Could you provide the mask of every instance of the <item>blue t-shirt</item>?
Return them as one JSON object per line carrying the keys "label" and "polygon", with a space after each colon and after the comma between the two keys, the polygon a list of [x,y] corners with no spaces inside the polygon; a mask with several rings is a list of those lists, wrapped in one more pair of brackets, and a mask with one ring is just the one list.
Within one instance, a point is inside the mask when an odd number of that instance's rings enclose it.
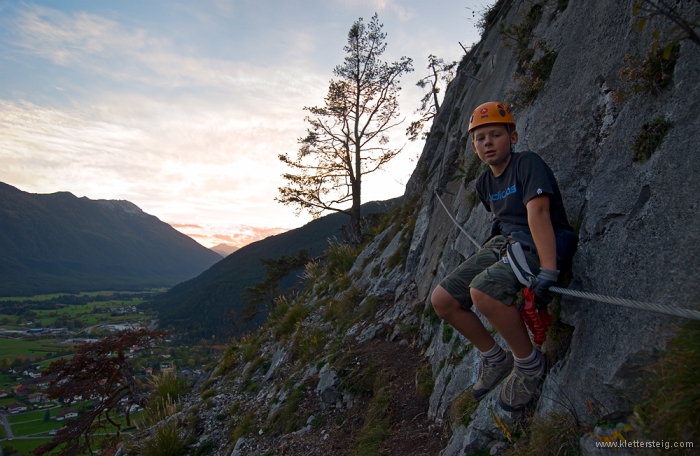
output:
{"label": "blue t-shirt", "polygon": [[553,227],[555,231],[559,230],[574,231],[568,221],[559,188],[552,171],[539,155],[529,152],[513,153],[505,171],[499,177],[494,177],[489,169],[484,172],[476,179],[476,190],[478,195],[488,211],[493,213],[494,219],[500,222],[500,230],[502,234],[510,234],[515,230],[529,232],[526,204],[533,198],[542,194],[549,195],[550,205],[549,209]]}

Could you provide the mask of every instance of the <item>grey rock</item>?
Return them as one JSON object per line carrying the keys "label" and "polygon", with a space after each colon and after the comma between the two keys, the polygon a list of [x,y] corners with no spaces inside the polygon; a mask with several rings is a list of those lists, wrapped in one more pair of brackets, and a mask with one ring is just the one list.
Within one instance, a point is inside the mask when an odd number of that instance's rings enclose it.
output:
{"label": "grey rock", "polygon": [[264,376],[264,381],[268,382],[274,377],[275,371],[283,362],[286,356],[286,351],[283,349],[278,349],[274,354],[272,358],[270,366],[268,370]]}
{"label": "grey rock", "polygon": [[492,456],[498,456],[504,453],[507,448],[507,444],[504,442],[496,442],[491,448],[489,454]]}
{"label": "grey rock", "polygon": [[342,394],[337,389],[339,381],[336,372],[331,369],[329,364],[325,364],[319,373],[319,382],[316,388],[316,391],[324,404],[330,404],[335,405],[337,401],[342,400]]}

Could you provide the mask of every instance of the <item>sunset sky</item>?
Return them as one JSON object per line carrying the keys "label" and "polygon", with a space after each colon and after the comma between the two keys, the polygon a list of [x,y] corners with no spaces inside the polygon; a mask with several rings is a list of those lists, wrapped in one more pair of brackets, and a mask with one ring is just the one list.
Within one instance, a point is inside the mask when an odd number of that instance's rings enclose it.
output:
{"label": "sunset sky", "polygon": [[447,60],[459,60],[463,53],[458,41],[467,46],[478,40],[475,24],[488,1],[313,0],[83,1],[0,1],[0,180],[32,194],[68,191],[80,197],[128,200],[209,247],[221,242],[239,246],[309,222],[309,215],[295,216],[293,209],[274,202],[286,168],[276,157],[281,152],[297,152],[297,139],[305,134],[304,106],[322,105],[334,67],[343,61],[348,29],[361,16],[368,22],[376,11],[386,31],[388,47],[383,60],[394,61],[405,55],[414,59],[414,72],[402,77],[401,107],[406,120],[392,135],[392,146],[407,145],[386,170],[367,177],[363,189],[363,201],[386,199],[401,195],[423,144],[407,142],[404,132],[423,96],[414,83],[426,74],[427,56],[432,53]]}

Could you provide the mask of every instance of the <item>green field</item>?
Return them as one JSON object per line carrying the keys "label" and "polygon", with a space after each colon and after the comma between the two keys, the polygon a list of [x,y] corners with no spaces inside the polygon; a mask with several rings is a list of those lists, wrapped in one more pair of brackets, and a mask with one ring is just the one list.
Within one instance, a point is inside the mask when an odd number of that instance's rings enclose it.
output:
{"label": "green field", "polygon": [[45,433],[53,429],[62,427],[64,422],[62,421],[57,422],[53,419],[45,422],[42,418],[38,420],[30,421],[11,425],[14,436],[23,436],[33,434]]}
{"label": "green field", "polygon": [[60,349],[66,350],[69,346],[60,343],[60,339],[55,338],[47,339],[24,340],[20,339],[14,339],[0,338],[0,358],[18,356],[16,355],[44,356],[48,353],[54,353]]}
{"label": "green field", "polygon": [[[43,420],[47,409],[38,410],[24,413],[22,413],[12,416],[8,416],[9,423],[13,424],[37,420]],[[55,417],[57,413],[61,410],[61,407],[54,407],[49,409],[51,417]]]}
{"label": "green field", "polygon": [[16,439],[12,441],[5,441],[1,443],[3,447],[10,445],[21,454],[26,456],[30,455],[33,450],[39,446],[52,440],[51,438],[39,438],[35,439]]}

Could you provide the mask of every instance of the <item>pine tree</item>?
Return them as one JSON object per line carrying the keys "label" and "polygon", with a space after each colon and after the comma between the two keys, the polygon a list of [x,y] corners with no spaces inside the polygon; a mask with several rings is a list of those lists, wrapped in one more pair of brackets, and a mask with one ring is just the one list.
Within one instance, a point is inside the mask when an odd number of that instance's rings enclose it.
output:
{"label": "pine tree", "polygon": [[413,70],[411,58],[403,57],[398,62],[388,63],[379,59],[386,49],[385,34],[376,14],[367,25],[361,17],[349,30],[347,45],[343,48],[347,54],[343,64],[336,66],[333,73],[337,79],[331,80],[324,106],[303,108],[311,114],[304,119],[310,124],[306,136],[298,140],[301,146],[294,160],[284,153],[278,158],[296,172],[283,174],[288,183],[279,189],[280,195],[276,200],[286,205],[297,206],[299,211],[305,210],[316,217],[327,211],[341,212],[350,216],[350,242],[360,244],[362,237],[360,218],[362,179],[363,175],[379,170],[400,152],[401,148],[396,149],[388,147],[387,131],[400,123],[398,97],[400,76]]}

